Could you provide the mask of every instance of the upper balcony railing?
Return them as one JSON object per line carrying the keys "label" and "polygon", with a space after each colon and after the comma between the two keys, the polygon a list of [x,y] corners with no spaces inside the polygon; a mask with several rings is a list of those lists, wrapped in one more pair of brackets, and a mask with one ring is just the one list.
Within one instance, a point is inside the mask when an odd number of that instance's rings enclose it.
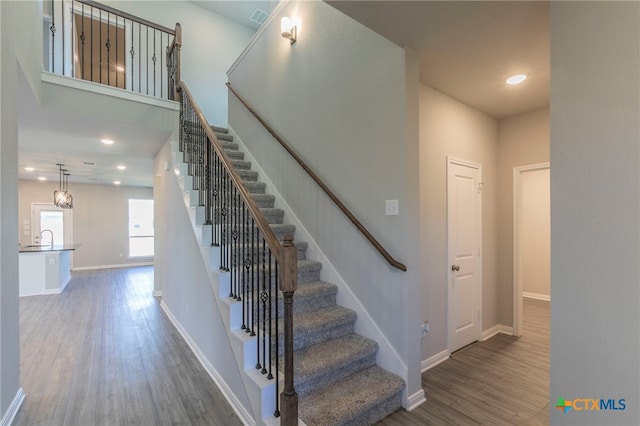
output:
{"label": "upper balcony railing", "polygon": [[176,29],[171,29],[93,1],[79,0],[43,0],[43,29],[44,33],[43,58],[44,70],[54,73],[160,98],[173,100],[175,96],[175,82],[179,81],[179,62],[181,39],[180,25],[176,23]]}

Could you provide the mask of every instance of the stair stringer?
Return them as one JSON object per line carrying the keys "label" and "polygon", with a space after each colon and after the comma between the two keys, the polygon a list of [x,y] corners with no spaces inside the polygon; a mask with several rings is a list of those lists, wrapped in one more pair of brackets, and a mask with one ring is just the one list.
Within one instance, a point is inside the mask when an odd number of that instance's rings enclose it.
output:
{"label": "stair stringer", "polygon": [[[245,423],[251,424],[270,425],[278,423],[278,419],[273,416],[275,409],[275,380],[268,381],[263,375],[255,372],[257,338],[249,336],[239,329],[242,322],[241,303],[231,299],[227,296],[229,292],[229,274],[219,270],[219,248],[210,246],[210,225],[199,225],[197,221],[203,219],[204,213],[204,208],[197,205],[197,191],[192,189],[192,179],[188,174],[187,164],[182,161],[183,155],[179,150],[176,142],[171,142],[173,169],[180,188],[183,192],[183,198],[191,223],[195,238],[198,242],[203,262],[208,268],[209,282],[228,338],[239,370],[242,371],[241,379],[250,403],[254,422],[247,422],[249,416],[238,413]],[[277,379],[281,390],[284,378],[279,374]],[[244,407],[233,406],[237,412]]]}
{"label": "stair stringer", "polygon": [[[261,181],[266,183],[266,191],[276,197],[276,205],[285,211],[285,222],[296,226],[296,240],[308,242],[307,257],[312,258],[322,263],[321,279],[334,284],[338,287],[337,304],[354,310],[357,314],[357,319],[355,325],[355,332],[377,342],[379,346],[376,356],[376,361],[379,366],[395,374],[404,380],[406,385],[408,381],[408,367],[363,305],[327,257],[303,224],[287,203],[276,187],[261,167],[259,162],[253,157],[250,151],[232,127],[228,126],[229,132],[245,154],[245,159],[251,162],[252,168],[258,172]],[[407,385],[402,392],[402,405],[405,409],[409,410],[417,406],[412,400],[415,396],[407,395]]]}

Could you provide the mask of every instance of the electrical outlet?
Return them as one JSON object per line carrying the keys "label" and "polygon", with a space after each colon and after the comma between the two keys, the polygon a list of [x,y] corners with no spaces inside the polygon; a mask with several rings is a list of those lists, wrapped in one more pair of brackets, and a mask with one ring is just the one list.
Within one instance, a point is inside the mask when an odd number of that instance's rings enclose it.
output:
{"label": "electrical outlet", "polygon": [[388,216],[399,215],[399,213],[398,200],[386,200],[386,215]]}
{"label": "electrical outlet", "polygon": [[420,328],[421,328],[422,336],[423,337],[427,336],[426,335],[430,330],[430,326],[429,321],[424,321]]}

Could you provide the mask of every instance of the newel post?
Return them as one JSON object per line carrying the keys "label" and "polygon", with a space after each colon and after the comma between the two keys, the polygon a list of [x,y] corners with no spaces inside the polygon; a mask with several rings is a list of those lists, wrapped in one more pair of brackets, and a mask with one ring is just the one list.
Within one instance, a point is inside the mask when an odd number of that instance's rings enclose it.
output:
{"label": "newel post", "polygon": [[293,300],[294,294],[297,289],[297,255],[295,246],[292,240],[292,236],[285,236],[282,248],[282,273],[279,285],[284,297],[284,388],[281,394],[281,425],[290,426],[298,425],[298,396],[294,386],[293,322]]}

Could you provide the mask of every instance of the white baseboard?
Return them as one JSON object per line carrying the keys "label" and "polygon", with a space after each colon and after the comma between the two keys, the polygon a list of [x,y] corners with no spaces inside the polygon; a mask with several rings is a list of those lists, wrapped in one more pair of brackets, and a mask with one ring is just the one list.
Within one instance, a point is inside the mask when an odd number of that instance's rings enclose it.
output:
{"label": "white baseboard", "polygon": [[238,416],[244,425],[250,425],[255,424],[253,417],[240,402],[225,381],[211,364],[195,342],[173,314],[163,300],[160,305],[172,323],[186,342],[209,375],[218,387],[222,394]]}
{"label": "white baseboard", "polygon": [[405,409],[408,411],[411,411],[418,407],[426,401],[424,389],[420,389],[420,390],[409,396],[408,395],[407,401],[407,405]]}
{"label": "white baseboard", "polygon": [[2,426],[10,426],[15,418],[25,398],[24,392],[22,388],[19,388],[12,402],[5,413],[0,424]]}
{"label": "white baseboard", "polygon": [[152,262],[141,262],[139,263],[129,263],[121,264],[101,265],[89,266],[79,267],[75,267],[70,270],[74,271],[95,270],[107,269],[122,268],[131,267],[148,266],[152,266],[155,264]]}
{"label": "white baseboard", "polygon": [[506,326],[504,325],[498,324],[482,332],[482,339],[483,341],[488,339],[496,335],[497,334],[501,333],[509,335],[513,335],[513,327]]}
{"label": "white baseboard", "polygon": [[522,293],[523,297],[539,300],[546,301],[550,301],[550,295],[528,292],[524,292]]}
{"label": "white baseboard", "polygon": [[162,290],[156,290],[154,289],[152,293],[152,296],[157,297],[162,297],[163,293],[162,294]]}
{"label": "white baseboard", "polygon": [[421,371],[424,372],[428,370],[449,359],[450,355],[449,351],[446,349],[426,359],[421,361]]}

